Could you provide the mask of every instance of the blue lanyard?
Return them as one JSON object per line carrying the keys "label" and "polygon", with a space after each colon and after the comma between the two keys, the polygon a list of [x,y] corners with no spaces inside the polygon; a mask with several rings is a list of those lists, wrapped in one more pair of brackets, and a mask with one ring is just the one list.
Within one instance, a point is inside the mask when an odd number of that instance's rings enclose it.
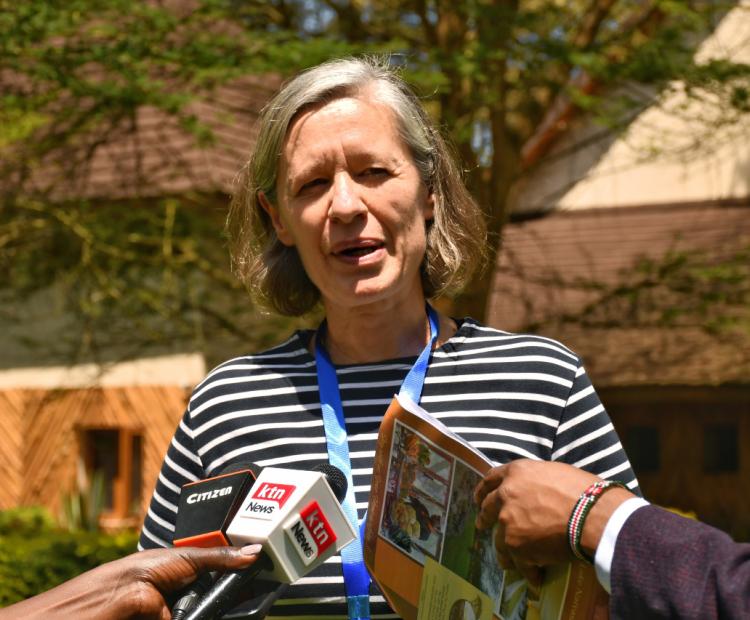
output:
{"label": "blue lanyard", "polygon": [[[369,590],[370,578],[364,563],[362,544],[364,528],[364,520],[359,526],[355,502],[352,473],[348,447],[346,427],[335,368],[322,344],[326,327],[324,321],[318,329],[316,336],[316,363],[323,421],[326,437],[329,462],[340,469],[345,474],[348,483],[347,490],[342,506],[349,521],[360,534],[360,544],[351,544],[343,548],[341,552],[343,573],[347,598],[349,620],[369,620]],[[430,328],[430,340],[422,351],[402,383],[399,393],[406,395],[414,402],[419,403],[431,352],[438,335],[438,314],[431,306],[426,305]]]}

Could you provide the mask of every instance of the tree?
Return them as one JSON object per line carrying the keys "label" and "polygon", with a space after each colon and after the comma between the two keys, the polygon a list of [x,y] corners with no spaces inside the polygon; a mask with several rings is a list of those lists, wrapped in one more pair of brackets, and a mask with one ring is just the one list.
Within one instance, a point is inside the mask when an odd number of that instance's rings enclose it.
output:
{"label": "tree", "polygon": [[[206,117],[221,86],[248,75],[265,74],[283,64],[276,56],[282,48],[292,57],[299,54],[288,35],[248,33],[227,18],[227,3],[208,0],[181,12],[156,3],[121,0],[77,0],[53,2],[39,1],[0,4],[0,133],[2,198],[0,204],[0,315],[7,325],[32,324],[19,335],[31,346],[44,349],[46,361],[68,362],[92,358],[104,361],[190,347],[208,351],[211,360],[245,349],[248,332],[254,346],[277,340],[278,320],[259,321],[230,272],[221,234],[226,197],[220,184],[204,182],[207,171],[182,160],[186,150],[209,152],[219,144],[215,133],[233,122],[231,108]],[[321,43],[312,62],[349,51],[345,45]],[[110,173],[104,187],[86,183],[101,176],[101,159],[106,151]],[[153,167],[171,167],[165,188],[154,185]],[[167,143],[141,149],[145,125],[158,126],[149,139]],[[36,324],[54,314],[60,318],[51,330],[37,329]],[[279,81],[271,78],[258,98],[267,99]],[[143,160],[144,155],[167,149],[158,162]],[[182,177],[195,176],[178,188]]]}
{"label": "tree", "polygon": [[[657,100],[660,93],[682,79],[688,93],[698,97],[710,89],[721,107],[742,114],[749,108],[748,67],[721,60],[697,65],[692,56],[696,45],[733,2],[654,0],[466,0],[462,2],[443,0],[208,0],[165,7],[158,3],[92,0],[50,3],[39,0],[5,7],[0,59],[4,89],[0,147],[14,155],[2,171],[4,192],[0,239],[6,258],[0,265],[0,280],[28,292],[61,272],[89,278],[88,315],[101,305],[98,298],[110,299],[113,312],[125,296],[137,300],[131,314],[146,309],[172,318],[197,317],[243,338],[249,326],[236,326],[237,313],[197,307],[186,285],[166,295],[154,282],[190,282],[197,268],[208,288],[218,286],[237,299],[225,269],[195,250],[197,221],[205,221],[202,197],[186,208],[183,198],[150,210],[135,227],[146,234],[123,234],[90,205],[69,202],[64,208],[50,206],[55,188],[48,188],[31,202],[24,185],[44,158],[62,146],[85,141],[80,166],[145,106],[154,106],[175,120],[208,148],[216,136],[191,110],[196,99],[208,99],[220,86],[245,74],[288,74],[334,55],[362,52],[388,52],[422,94],[428,108],[453,141],[466,170],[467,182],[486,212],[491,236],[487,269],[459,298],[445,303],[453,314],[483,317],[503,225],[508,221],[508,197],[513,183],[536,163],[576,110],[596,116],[607,131],[621,131],[636,111]],[[21,268],[22,256],[40,256],[63,239],[75,239],[76,256],[57,261],[43,260]],[[94,275],[95,254],[111,261]],[[143,256],[153,259],[146,274],[141,269]],[[109,290],[114,280],[123,283],[116,291]],[[184,337],[195,337],[195,329],[188,327]],[[86,217],[97,218],[97,226],[85,222]]]}

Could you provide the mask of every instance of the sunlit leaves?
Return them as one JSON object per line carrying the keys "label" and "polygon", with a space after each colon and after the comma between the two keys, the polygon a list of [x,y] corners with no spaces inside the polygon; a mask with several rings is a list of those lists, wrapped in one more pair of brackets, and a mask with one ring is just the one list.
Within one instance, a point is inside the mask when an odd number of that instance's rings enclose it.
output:
{"label": "sunlit leaves", "polygon": [[[686,95],[727,105],[729,119],[749,109],[748,67],[728,61],[693,62],[694,50],[731,3],[666,0],[610,3],[598,27],[587,33],[584,26],[592,0],[518,0],[514,2],[421,0],[200,0],[186,4],[121,0],[0,0],[0,140],[3,201],[0,205],[0,290],[31,297],[46,286],[60,287],[71,312],[78,312],[92,329],[108,323],[110,340],[200,340],[213,328],[239,343],[251,331],[258,340],[269,339],[267,331],[246,330],[241,310],[246,301],[229,275],[220,233],[225,197],[194,195],[106,205],[52,197],[55,188],[31,196],[24,182],[48,156],[82,144],[89,150],[80,159],[62,158],[72,177],[88,163],[87,156],[130,127],[144,105],[168,113],[199,147],[216,146],[216,138],[190,104],[211,96],[214,88],[242,75],[290,74],[333,57],[363,52],[392,54],[392,61],[416,87],[427,108],[456,145],[470,184],[497,234],[505,221],[508,189],[522,169],[521,150],[560,96],[612,129],[622,129],[634,112],[680,79]],[[574,79],[584,71],[598,88],[585,89]],[[485,296],[491,288],[486,280],[476,286]],[[635,81],[649,88],[628,89]]]}

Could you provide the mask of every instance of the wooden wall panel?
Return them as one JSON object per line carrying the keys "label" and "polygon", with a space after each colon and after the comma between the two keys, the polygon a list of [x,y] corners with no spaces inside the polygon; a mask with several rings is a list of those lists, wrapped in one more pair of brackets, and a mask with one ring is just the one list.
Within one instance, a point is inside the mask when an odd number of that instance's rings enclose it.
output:
{"label": "wooden wall panel", "polygon": [[[736,539],[750,541],[750,495],[744,491],[750,487],[750,388],[737,386],[733,388],[653,388],[646,390],[628,390],[602,391],[601,397],[611,416],[616,429],[625,443],[626,451],[628,430],[633,427],[650,427],[658,430],[659,439],[660,466],[656,472],[636,472],[645,497],[654,503],[688,512],[693,512],[702,520],[731,533]],[[704,471],[704,437],[706,428],[715,424],[736,427],[739,456],[738,470],[733,472],[712,473]]]}
{"label": "wooden wall panel", "polygon": [[29,397],[28,392],[23,390],[2,390],[0,394],[0,478],[3,482],[0,486],[0,509],[5,509],[17,506],[21,496],[22,482],[23,455],[22,424],[25,404]]}
{"label": "wooden wall panel", "polygon": [[118,396],[134,410],[140,412],[140,421],[147,420],[143,425],[143,461],[142,512],[145,514],[161,466],[170,441],[181,418],[187,402],[188,395],[184,389],[170,386],[144,386],[124,388]]}
{"label": "wooden wall panel", "polygon": [[188,395],[183,388],[172,386],[134,386],[130,387],[78,389],[52,391],[19,389],[0,391],[0,473],[5,483],[0,486],[0,509],[21,505],[43,505],[57,512],[63,494],[75,488],[77,462],[79,457],[79,433],[86,429],[124,428],[143,436],[142,491],[141,504],[145,513],[167,447],[186,405]]}
{"label": "wooden wall panel", "polygon": [[57,512],[62,495],[75,488],[75,482],[78,453],[78,442],[76,432],[76,425],[83,412],[99,408],[101,401],[101,391],[95,390],[65,390],[50,392],[32,408],[27,411],[26,440],[26,451],[24,460],[25,476],[25,483],[21,501],[24,505],[42,504]]}

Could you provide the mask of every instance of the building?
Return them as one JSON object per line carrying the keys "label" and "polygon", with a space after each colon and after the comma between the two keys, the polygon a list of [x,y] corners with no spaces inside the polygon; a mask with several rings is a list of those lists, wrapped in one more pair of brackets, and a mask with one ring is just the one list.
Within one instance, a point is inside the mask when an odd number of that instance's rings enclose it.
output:
{"label": "building", "polygon": [[[583,118],[575,119],[539,165],[516,188],[515,221],[506,228],[488,315],[489,323],[507,330],[530,330],[557,338],[580,354],[632,460],[646,497],[654,502],[688,511],[745,539],[750,538],[750,499],[739,490],[750,487],[750,310],[747,306],[750,268],[750,120],[741,114],[731,117],[707,95],[702,104],[689,104],[678,86],[636,117],[624,135],[614,138]],[[728,54],[736,61],[750,62],[750,48],[746,36],[750,23],[747,5],[732,10],[697,52],[700,60]]]}
{"label": "building", "polygon": [[[13,322],[0,315],[3,343],[0,361],[0,470],[6,483],[0,491],[0,509],[39,504],[59,514],[62,497],[78,491],[82,474],[90,481],[95,471],[103,473],[105,501],[102,525],[113,528],[139,525],[147,506],[167,445],[184,411],[190,389],[206,375],[204,357],[190,349],[190,341],[173,341],[135,355],[127,348],[127,332],[115,347],[101,347],[95,360],[87,356],[71,364],[59,342],[76,337],[79,319],[61,311],[55,283],[26,300],[13,300],[13,312],[23,320]],[[247,77],[216,89],[212,96],[192,103],[189,111],[213,130],[215,142],[205,147],[173,118],[154,108],[142,108],[122,126],[107,129],[107,134],[86,135],[48,154],[23,182],[22,192],[65,210],[69,203],[86,199],[94,208],[114,205],[123,209],[151,209],[160,198],[184,196],[195,203],[215,206],[216,213],[224,213],[234,178],[244,162],[255,139],[255,122],[260,110],[279,83],[276,77]],[[222,217],[216,221],[216,239],[220,238]],[[221,351],[222,343],[218,337],[212,346]]]}
{"label": "building", "polygon": [[145,359],[102,367],[94,364],[60,367],[12,369],[0,372],[0,472],[5,483],[0,490],[0,509],[29,505],[42,505],[59,514],[64,495],[90,492],[85,483],[77,484],[82,472],[102,471],[103,485],[102,525],[113,528],[136,525],[145,510],[165,452],[180,416],[185,407],[189,390],[206,374],[202,356],[194,354]]}

